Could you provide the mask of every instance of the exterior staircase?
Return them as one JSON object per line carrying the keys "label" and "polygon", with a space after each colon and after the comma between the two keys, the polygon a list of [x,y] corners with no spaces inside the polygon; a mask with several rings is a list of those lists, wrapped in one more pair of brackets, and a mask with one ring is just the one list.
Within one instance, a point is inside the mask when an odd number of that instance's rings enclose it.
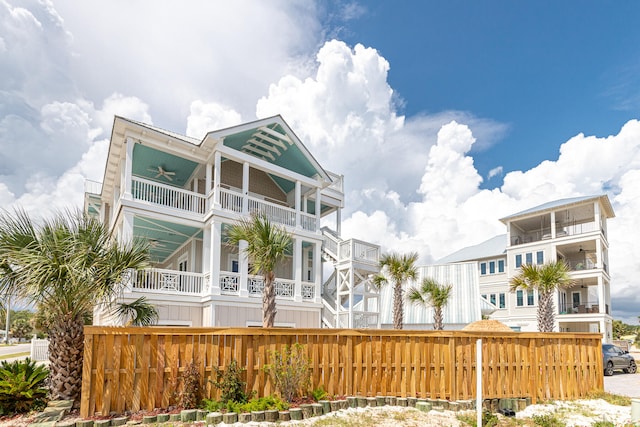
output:
{"label": "exterior staircase", "polygon": [[322,292],[322,322],[324,327],[335,328],[379,328],[380,324],[379,309],[379,292],[373,284],[372,277],[379,272],[380,246],[355,239],[344,240],[333,230],[323,226],[322,231],[324,239],[322,247],[322,260],[331,264],[333,272],[323,285]]}

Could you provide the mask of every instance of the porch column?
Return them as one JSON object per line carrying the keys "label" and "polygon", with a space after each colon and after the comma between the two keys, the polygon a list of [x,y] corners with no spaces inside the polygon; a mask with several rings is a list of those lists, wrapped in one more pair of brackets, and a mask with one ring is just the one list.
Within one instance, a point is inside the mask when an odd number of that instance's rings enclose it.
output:
{"label": "porch column", "polygon": [[221,222],[212,220],[210,227],[210,238],[208,242],[209,250],[209,260],[208,258],[209,265],[211,289],[211,295],[220,295],[221,292],[220,287],[220,260],[221,238]]}
{"label": "porch column", "polygon": [[598,283],[597,285],[598,305],[599,309],[599,313],[606,313],[605,308],[605,295],[604,288],[603,279],[601,275],[599,275],[597,279]]}
{"label": "porch column", "polygon": [[301,204],[301,182],[297,180],[295,184],[295,225],[297,228],[301,228],[300,216]]}
{"label": "porch column", "polygon": [[555,215],[555,211],[552,211],[551,214],[550,218],[551,226],[551,238],[554,239],[556,238],[556,226]]}
{"label": "porch column", "polygon": [[121,241],[124,243],[130,243],[133,239],[133,233],[134,217],[133,213],[128,212],[124,211],[122,217],[122,228]]}
{"label": "porch column", "polygon": [[248,245],[247,241],[241,240],[239,243],[239,253],[238,257],[240,277],[239,292],[240,297],[248,297],[249,293],[248,292],[248,266],[249,266],[247,254],[246,252]]}
{"label": "porch column", "polygon": [[302,240],[298,237],[293,238],[293,255],[294,277],[295,284],[294,293],[294,301],[302,302]]}
{"label": "porch column", "polygon": [[124,190],[123,198],[128,200],[132,200],[132,195],[131,191],[132,185],[132,168],[133,150],[135,143],[133,139],[127,137],[126,142],[126,151],[124,169],[123,183],[121,183],[121,187],[122,185]]}
{"label": "porch column", "polygon": [[247,215],[248,212],[248,204],[249,182],[249,170],[250,170],[248,162],[244,162],[243,165],[242,188],[243,199],[242,206],[242,212]]}
{"label": "porch column", "polygon": [[316,187],[315,206],[315,231],[320,233],[321,206],[321,191],[320,187]]}
{"label": "porch column", "polygon": [[321,250],[322,242],[315,242],[314,246],[313,261],[314,275],[315,293],[314,302],[321,303],[321,293],[323,284],[322,281],[322,273]]}
{"label": "porch column", "polygon": [[596,264],[595,268],[604,269],[604,261],[602,257],[603,257],[601,240],[600,238],[596,238],[595,245],[596,243]]}
{"label": "porch column", "polygon": [[341,208],[337,208],[336,213],[336,229],[338,236],[341,236]]}
{"label": "porch column", "polygon": [[214,157],[213,183],[214,197],[213,201],[214,205],[214,209],[220,209],[220,198],[221,176],[221,156],[220,152],[215,152]]}
{"label": "porch column", "polygon": [[213,166],[210,162],[205,165],[205,184],[204,193],[206,198],[207,204],[207,210],[213,210],[213,204],[214,206],[213,199],[209,196],[211,196],[211,186],[212,180]]}
{"label": "porch column", "polygon": [[600,207],[599,202],[597,199],[594,203],[594,221],[597,228],[599,231],[601,228],[600,211]]}

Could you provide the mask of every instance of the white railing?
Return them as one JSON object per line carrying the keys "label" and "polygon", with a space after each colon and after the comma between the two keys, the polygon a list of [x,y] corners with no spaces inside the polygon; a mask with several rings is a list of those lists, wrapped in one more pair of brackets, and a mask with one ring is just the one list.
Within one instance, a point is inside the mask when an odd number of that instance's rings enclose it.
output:
{"label": "white railing", "polygon": [[301,295],[303,300],[310,300],[315,298],[315,284],[310,282],[303,282],[301,286]]}
{"label": "white railing", "polygon": [[295,226],[296,215],[294,209],[283,207],[276,204],[248,196],[248,208],[250,213],[265,215],[270,221],[281,224],[293,227]]}
{"label": "white railing", "polygon": [[317,228],[316,223],[316,216],[312,214],[302,212],[300,213],[300,217],[301,227],[305,230],[315,232]]}
{"label": "white railing", "polygon": [[184,272],[172,270],[156,269],[147,269],[134,272],[132,279],[132,290],[141,291],[198,295],[202,294],[203,284],[203,273],[198,273]]}
{"label": "white railing", "polygon": [[31,341],[30,356],[31,360],[36,361],[49,361],[49,340],[45,339],[41,339],[33,338]]}
{"label": "white railing", "polygon": [[336,190],[342,193],[343,191],[343,176],[331,172],[327,172],[329,176],[332,180],[333,182],[327,187]]}
{"label": "white railing", "polygon": [[340,242],[339,247],[339,260],[347,260],[351,259],[371,263],[379,263],[380,248],[376,245],[353,239]]}
{"label": "white railing", "polygon": [[137,177],[132,178],[132,195],[134,199],[139,200],[163,206],[201,214],[204,214],[206,205],[206,198],[204,195],[168,185],[158,183]]}
{"label": "white railing", "polygon": [[[274,289],[277,298],[284,298],[293,299],[295,292],[295,283],[293,280],[276,278],[274,282]],[[264,285],[264,277],[252,275],[248,277],[248,292],[250,296],[262,296]]]}
{"label": "white railing", "polygon": [[[377,328],[378,324],[378,313],[370,312],[356,311],[352,311],[352,321],[351,328],[360,329]],[[349,324],[349,312],[341,312],[338,314],[339,326],[337,327],[343,328],[347,328]]]}
{"label": "white railing", "polygon": [[238,213],[242,213],[243,199],[242,194],[231,190],[220,188],[219,193],[221,209],[230,211]]}
{"label": "white railing", "polygon": [[100,195],[102,191],[102,183],[90,180],[85,180],[84,185],[84,192],[87,193]]}
{"label": "white railing", "polygon": [[222,294],[235,295],[239,294],[240,273],[225,272],[221,272],[219,277],[220,290]]}

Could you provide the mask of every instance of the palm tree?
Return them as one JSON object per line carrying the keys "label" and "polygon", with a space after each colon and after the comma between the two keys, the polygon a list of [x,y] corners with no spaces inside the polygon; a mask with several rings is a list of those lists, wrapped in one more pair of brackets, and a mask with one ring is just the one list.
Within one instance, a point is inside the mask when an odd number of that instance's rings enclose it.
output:
{"label": "palm tree", "polygon": [[149,258],[147,244],[135,241],[127,245],[120,245],[111,239],[109,232],[100,222],[81,213],[59,212],[50,219],[37,224],[23,210],[17,210],[13,216],[6,211],[0,212],[0,257],[12,268],[3,270],[6,280],[0,280],[0,295],[15,295],[30,303],[46,308],[52,316],[49,332],[50,376],[50,397],[54,399],[77,400],[81,389],[84,337],[84,318],[92,313],[95,304],[110,304],[124,287],[128,270],[146,267]]}
{"label": "palm tree", "polygon": [[417,271],[415,263],[419,255],[415,252],[407,254],[390,253],[382,256],[379,262],[381,272],[374,277],[373,282],[379,288],[391,281],[394,283],[393,304],[393,321],[394,329],[403,329],[403,316],[404,312],[403,293],[403,284],[410,280],[415,280],[417,276]]}
{"label": "palm tree", "polygon": [[423,279],[420,289],[413,287],[409,289],[407,297],[412,303],[422,305],[426,307],[432,307],[434,311],[434,330],[443,330],[443,309],[447,304],[452,293],[453,286],[449,284],[447,285],[441,284],[434,279],[430,278]]}
{"label": "palm tree", "polygon": [[158,312],[155,306],[147,301],[145,297],[143,296],[130,303],[118,303],[115,309],[115,313],[123,325],[132,326],[150,326],[156,324],[159,317]]}
{"label": "palm tree", "polygon": [[510,280],[510,285],[511,291],[521,290],[530,291],[537,290],[539,294],[537,316],[538,326],[539,332],[552,332],[554,328],[555,320],[554,294],[557,289],[571,286],[574,282],[570,275],[570,267],[563,261],[554,261],[540,265],[533,265],[525,264],[521,266],[521,272]]}
{"label": "palm tree", "polygon": [[273,327],[276,314],[276,304],[274,284],[276,266],[288,253],[292,239],[284,228],[271,223],[266,215],[253,215],[249,218],[243,219],[231,227],[228,233],[228,244],[236,246],[242,241],[248,242],[245,254],[249,259],[251,264],[251,274],[263,275],[264,283],[262,309],[263,315],[263,327],[268,328]]}

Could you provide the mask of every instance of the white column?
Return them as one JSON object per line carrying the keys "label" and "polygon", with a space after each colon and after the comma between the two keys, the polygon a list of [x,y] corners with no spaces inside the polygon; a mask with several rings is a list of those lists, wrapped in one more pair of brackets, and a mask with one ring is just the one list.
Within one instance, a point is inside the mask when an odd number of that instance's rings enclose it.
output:
{"label": "white column", "polygon": [[301,227],[300,217],[301,201],[301,183],[300,181],[296,181],[295,186],[295,224],[297,228]]}
{"label": "white column", "polygon": [[195,238],[191,240],[191,244],[190,253],[191,251],[190,258],[188,263],[187,270],[190,272],[196,272],[196,260],[197,246],[197,242]]}
{"label": "white column", "polygon": [[221,241],[221,230],[222,224],[217,221],[212,221],[211,226],[210,239],[209,244],[210,248],[209,263],[210,267],[211,293],[213,295],[220,295],[220,265]]}
{"label": "white column", "polygon": [[213,186],[214,192],[214,208],[219,210],[220,206],[220,197],[221,175],[221,156],[220,152],[216,152],[214,156]]}
{"label": "white column", "polygon": [[341,237],[341,208],[337,208],[336,213],[336,231],[339,237],[340,235]]}
{"label": "white column", "polygon": [[242,187],[243,199],[243,208],[242,213],[247,214],[248,212],[248,204],[249,182],[249,170],[250,170],[248,162],[244,162],[243,165]]}
{"label": "white column", "polygon": [[556,226],[555,215],[555,211],[553,211],[552,210],[550,219],[551,223],[551,238],[554,239],[556,238]]}
{"label": "white column", "polygon": [[596,268],[603,269],[604,267],[604,263],[602,249],[602,243],[600,238],[595,239],[596,249]]}
{"label": "white column", "polygon": [[212,243],[211,235],[212,229],[211,231],[211,226],[208,225],[203,228],[203,239],[202,262],[202,270],[203,274],[211,273],[211,241]]}
{"label": "white column", "polygon": [[601,275],[599,275],[597,279],[598,283],[597,288],[598,301],[599,313],[605,313],[605,293],[603,279]]}
{"label": "white column", "polygon": [[596,225],[597,229],[600,229],[600,207],[599,202],[597,199],[594,203],[594,221]]}
{"label": "white column", "polygon": [[[313,261],[313,265],[315,277],[314,281],[315,285],[315,295],[314,302],[321,302],[322,279],[322,273],[321,250],[322,242],[316,242],[314,246]],[[336,282],[338,279],[336,276]]]}
{"label": "white column", "polygon": [[239,270],[240,274],[239,295],[242,297],[248,297],[248,264],[249,266],[248,258],[246,252],[248,245],[246,241],[243,240],[239,242]]}
{"label": "white column", "polygon": [[205,184],[204,193],[206,198],[207,204],[207,210],[212,210],[214,205],[213,200],[210,196],[212,185],[211,187],[212,180],[213,166],[210,162],[205,165]]}
{"label": "white column", "polygon": [[122,218],[122,230],[121,241],[125,243],[130,243],[133,239],[133,233],[134,217],[133,213],[128,212],[124,212]]}
{"label": "white column", "polygon": [[133,150],[135,143],[133,139],[127,137],[126,144],[126,150],[124,170],[124,177],[123,175],[124,182],[120,184],[123,186],[124,190],[123,198],[128,200],[132,199],[131,189],[132,183],[132,170]]}
{"label": "white column", "polygon": [[321,209],[321,202],[322,204],[321,195],[321,191],[320,187],[316,187],[315,214],[316,232],[320,234],[320,229]]}
{"label": "white column", "polygon": [[302,257],[302,241],[299,237],[294,237],[293,242],[293,254],[294,276],[295,285],[294,296],[294,301],[302,302],[302,298]]}

